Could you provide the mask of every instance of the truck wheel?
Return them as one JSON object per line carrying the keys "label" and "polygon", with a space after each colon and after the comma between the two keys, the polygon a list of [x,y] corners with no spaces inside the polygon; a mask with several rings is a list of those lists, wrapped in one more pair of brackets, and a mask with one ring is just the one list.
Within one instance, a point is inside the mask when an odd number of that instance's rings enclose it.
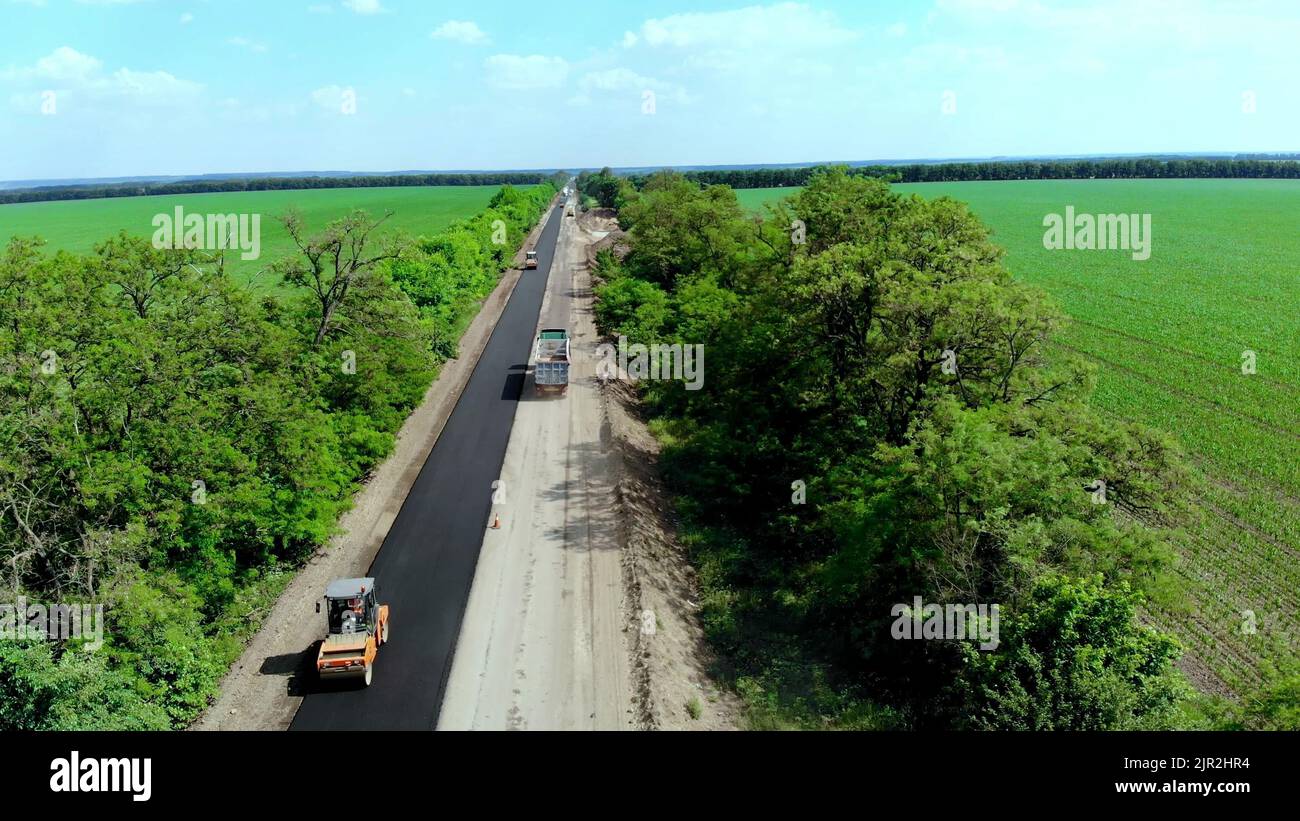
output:
{"label": "truck wheel", "polygon": [[364,669],[364,673],[363,686],[367,687],[371,685],[373,673],[373,664],[367,664]]}

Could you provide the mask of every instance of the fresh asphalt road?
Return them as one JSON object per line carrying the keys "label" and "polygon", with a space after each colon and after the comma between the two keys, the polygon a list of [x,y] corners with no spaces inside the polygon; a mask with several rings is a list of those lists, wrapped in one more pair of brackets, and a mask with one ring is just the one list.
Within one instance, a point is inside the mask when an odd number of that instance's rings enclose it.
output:
{"label": "fresh asphalt road", "polygon": [[371,687],[323,686],[305,696],[290,728],[296,730],[394,729],[431,730],[435,725],[491,507],[492,483],[499,477],[521,390],[563,214],[559,207],[553,209],[537,243],[538,269],[523,271],[466,387],[417,478],[370,569],[381,602],[390,605],[391,639],[378,652]]}

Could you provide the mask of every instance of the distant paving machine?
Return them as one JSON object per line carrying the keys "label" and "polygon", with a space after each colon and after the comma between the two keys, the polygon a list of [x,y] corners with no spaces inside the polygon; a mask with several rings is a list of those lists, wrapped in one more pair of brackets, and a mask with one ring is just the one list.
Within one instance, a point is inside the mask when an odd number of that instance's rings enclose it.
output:
{"label": "distant paving machine", "polygon": [[537,255],[536,251],[527,251],[525,258],[525,269],[534,269],[538,267]]}
{"label": "distant paving machine", "polygon": [[[362,679],[365,687],[371,684],[375,657],[379,646],[389,640],[389,606],[378,604],[374,578],[335,579],[328,585],[324,598],[327,608],[328,633],[321,645],[317,660],[317,670],[321,680],[338,679]],[[321,612],[321,602],[317,601],[316,612]]]}
{"label": "distant paving machine", "polygon": [[566,329],[542,329],[535,343],[535,359],[534,380],[537,393],[541,394],[549,392],[565,393],[569,379],[569,341]]}

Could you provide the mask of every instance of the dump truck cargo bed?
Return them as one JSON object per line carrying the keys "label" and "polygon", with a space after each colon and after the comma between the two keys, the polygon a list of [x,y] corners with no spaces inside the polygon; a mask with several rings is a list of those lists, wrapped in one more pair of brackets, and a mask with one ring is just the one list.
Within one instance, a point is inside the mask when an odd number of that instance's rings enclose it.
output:
{"label": "dump truck cargo bed", "polygon": [[534,384],[538,393],[556,392],[563,393],[567,387],[569,376],[569,342],[566,329],[543,329],[539,334],[535,344]]}

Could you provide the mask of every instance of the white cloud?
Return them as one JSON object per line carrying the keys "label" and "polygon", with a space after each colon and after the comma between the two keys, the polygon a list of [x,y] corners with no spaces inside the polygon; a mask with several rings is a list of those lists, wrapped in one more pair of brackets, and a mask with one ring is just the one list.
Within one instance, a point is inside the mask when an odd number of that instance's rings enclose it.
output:
{"label": "white cloud", "polygon": [[355,89],[350,86],[345,87],[335,84],[314,89],[310,95],[311,100],[321,108],[331,113],[342,113],[345,108],[345,104],[355,108],[358,99]]}
{"label": "white cloud", "polygon": [[180,24],[185,25],[193,21],[194,17],[192,13],[186,12],[182,13],[179,19]]}
{"label": "white cloud", "polygon": [[202,86],[192,82],[180,79],[165,71],[143,72],[122,68],[113,73],[110,86],[118,95],[129,97],[139,102],[156,103],[166,102],[195,96]]}
{"label": "white cloud", "polygon": [[527,55],[497,54],[486,59],[485,64],[488,81],[493,86],[504,89],[520,90],[562,87],[569,71],[569,65],[563,58],[540,55]]}
{"label": "white cloud", "polygon": [[28,77],[55,81],[88,83],[102,68],[102,62],[96,58],[79,52],[69,46],[60,46],[49,54],[38,59],[33,66],[7,72],[7,76],[19,78]]}
{"label": "white cloud", "polygon": [[101,60],[66,46],[62,46],[28,66],[0,70],[0,81],[25,92],[48,90],[59,92],[60,97],[78,98],[88,102],[105,102],[117,106],[127,103],[153,106],[178,104],[196,99],[204,87],[200,84],[179,78],[166,71],[142,71],[121,67],[110,73],[105,71]]}
{"label": "white cloud", "polygon": [[1011,57],[1002,48],[995,46],[969,46],[937,41],[916,46],[904,56],[902,66],[909,71],[918,73],[930,71],[952,74],[968,74],[974,70],[1004,72],[1012,67]]}
{"label": "white cloud", "polygon": [[1261,2],[1217,5],[1199,0],[1146,0],[1137,4],[1129,0],[1096,0],[1085,6],[1049,4],[1036,0],[937,0],[936,18],[961,25],[968,32],[984,27],[1005,36],[1008,28],[1020,27],[1052,33],[1050,38],[1040,37],[1039,41],[1051,43],[1057,52],[1067,47],[1081,51],[1110,47],[1126,49],[1133,44],[1177,46],[1180,50],[1237,46],[1265,50],[1274,44],[1293,43],[1300,34],[1300,20],[1296,20],[1293,4]]}
{"label": "white cloud", "polygon": [[583,106],[590,104],[594,94],[622,95],[639,102],[646,91],[652,91],[662,99],[671,99],[681,103],[689,102],[689,98],[684,89],[674,84],[643,75],[625,67],[617,67],[586,72],[577,82],[579,92],[567,101],[570,105]]}
{"label": "white cloud", "polygon": [[886,27],[885,32],[892,37],[902,37],[906,35],[908,31],[908,27],[906,23],[901,22],[897,22]]}
{"label": "white cloud", "polygon": [[580,79],[579,84],[584,90],[594,90],[611,91],[633,89],[645,89],[657,87],[661,85],[658,81],[641,75],[627,68],[620,67],[599,71],[588,72]]}
{"label": "white cloud", "polygon": [[[380,0],[342,0],[341,6],[360,15],[375,15],[388,13],[389,9],[383,6]],[[331,14],[335,10],[331,3],[316,3],[308,6],[307,11],[313,14]]]}
{"label": "white cloud", "polygon": [[1032,6],[1037,7],[1038,3],[1026,3],[1021,0],[940,0],[939,5],[940,9],[957,12],[980,14],[986,14],[993,13],[1002,14],[1010,11],[1027,10]]}
{"label": "white cloud", "polygon": [[388,10],[383,8],[379,0],[343,0],[342,5],[360,15],[371,15],[383,13]]}
{"label": "white cloud", "polygon": [[430,34],[430,38],[458,42],[469,45],[483,44],[489,41],[486,35],[474,21],[449,20],[443,23]]}
{"label": "white cloud", "polygon": [[624,48],[630,48],[636,45],[639,39],[636,33],[630,31],[626,31],[623,36],[622,44]]}
{"label": "white cloud", "polygon": [[237,36],[228,38],[227,43],[233,46],[257,53],[265,53],[269,48],[263,43],[241,36]]}
{"label": "white cloud", "polygon": [[[635,51],[650,54],[661,52],[679,61],[679,65],[700,80],[703,73],[726,75],[734,82],[742,82],[791,67],[791,71],[807,76],[824,76],[830,71],[829,64],[835,57],[850,58],[861,33],[843,26],[834,14],[803,3],[787,2],[764,6],[751,6],[722,12],[692,12],[645,20],[639,29]],[[630,41],[626,34],[623,41],[626,48]]]}
{"label": "white cloud", "polygon": [[683,48],[706,47],[725,45],[732,49],[776,48],[785,51],[814,49],[845,44],[857,38],[857,33],[842,27],[832,13],[816,10],[807,4],[783,3],[769,6],[753,6],[724,12],[691,12],[645,21],[641,29],[641,38],[647,45]]}

